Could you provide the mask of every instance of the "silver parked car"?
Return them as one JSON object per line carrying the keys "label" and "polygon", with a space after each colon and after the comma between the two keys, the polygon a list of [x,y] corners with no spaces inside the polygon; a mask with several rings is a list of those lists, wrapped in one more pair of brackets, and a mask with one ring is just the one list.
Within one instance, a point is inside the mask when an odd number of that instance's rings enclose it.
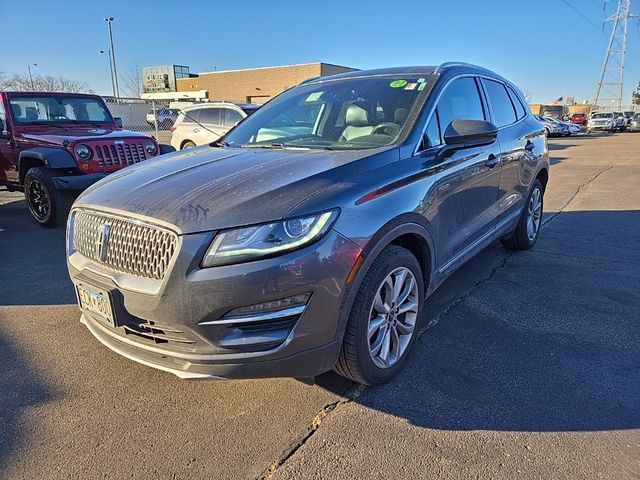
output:
{"label": "silver parked car", "polygon": [[640,131],[640,113],[636,113],[630,120],[628,128],[628,130],[632,132],[636,132]]}
{"label": "silver parked car", "polygon": [[562,122],[553,118],[540,115],[535,116],[544,126],[546,134],[549,137],[565,136],[569,134],[569,128]]}
{"label": "silver parked car", "polygon": [[411,67],[352,72],[308,80],[274,98],[213,145],[194,147],[116,172],[84,192],[75,203],[68,221],[68,270],[78,294],[82,322],[101,343],[128,358],[184,378],[311,377],[331,369],[364,384],[385,383],[403,367],[426,319],[425,301],[447,277],[486,246],[499,239],[507,248],[525,250],[537,243],[550,164],[543,126],[531,113],[521,92],[510,82],[487,69],[456,63],[432,67]]}

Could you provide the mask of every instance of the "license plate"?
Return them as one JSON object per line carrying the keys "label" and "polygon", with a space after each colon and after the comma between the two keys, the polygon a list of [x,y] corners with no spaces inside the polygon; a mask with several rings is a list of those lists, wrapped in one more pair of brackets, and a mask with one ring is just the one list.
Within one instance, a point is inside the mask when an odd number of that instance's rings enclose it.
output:
{"label": "license plate", "polygon": [[109,325],[115,328],[115,324],[111,302],[109,294],[93,287],[89,288],[78,284],[77,289],[80,308],[85,310],[93,314],[98,317]]}

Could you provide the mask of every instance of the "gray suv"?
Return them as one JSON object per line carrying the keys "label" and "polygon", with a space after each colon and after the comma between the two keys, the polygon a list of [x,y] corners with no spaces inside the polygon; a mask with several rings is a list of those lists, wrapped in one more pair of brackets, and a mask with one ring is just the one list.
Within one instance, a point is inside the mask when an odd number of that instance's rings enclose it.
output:
{"label": "gray suv", "polygon": [[174,153],[118,171],[89,188],[76,200],[68,221],[68,271],[78,293],[82,322],[101,343],[130,359],[186,378],[311,377],[332,369],[364,385],[386,382],[402,368],[426,319],[425,300],[450,274],[497,238],[508,248],[526,250],[538,240],[549,165],[544,126],[532,115],[516,85],[485,69],[455,62],[434,67],[412,67],[353,72],[308,80],[280,94],[213,144]]}

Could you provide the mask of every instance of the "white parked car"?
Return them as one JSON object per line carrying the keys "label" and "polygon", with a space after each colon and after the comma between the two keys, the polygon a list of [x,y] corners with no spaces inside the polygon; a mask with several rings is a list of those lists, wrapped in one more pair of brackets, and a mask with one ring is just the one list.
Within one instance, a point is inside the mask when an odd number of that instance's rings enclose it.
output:
{"label": "white parked car", "polygon": [[587,124],[587,134],[597,130],[603,131],[614,132],[616,128],[616,124],[613,112],[592,112]]}
{"label": "white parked car", "polygon": [[210,143],[218,139],[238,123],[259,108],[259,105],[248,103],[214,102],[209,102],[182,109],[172,129],[171,145],[178,150]]}

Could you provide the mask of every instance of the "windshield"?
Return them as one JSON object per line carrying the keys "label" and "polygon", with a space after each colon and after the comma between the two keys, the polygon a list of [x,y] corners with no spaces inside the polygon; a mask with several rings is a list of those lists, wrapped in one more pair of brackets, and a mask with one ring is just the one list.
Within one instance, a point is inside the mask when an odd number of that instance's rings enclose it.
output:
{"label": "windshield", "polygon": [[613,116],[613,114],[609,112],[603,112],[599,113],[596,113],[592,114],[591,118],[594,119],[605,119],[612,118]]}
{"label": "windshield", "polygon": [[66,96],[27,96],[23,97],[10,97],[9,102],[15,123],[26,125],[35,124],[60,124],[75,123],[110,124],[114,123],[112,116],[102,101],[94,98]]}
{"label": "windshield", "polygon": [[400,78],[385,76],[332,80],[299,85],[267,103],[235,128],[223,140],[228,147],[262,148],[285,148],[289,147],[331,149],[362,149],[386,146],[396,142],[412,111],[420,106],[418,100],[428,84],[429,78]]}

